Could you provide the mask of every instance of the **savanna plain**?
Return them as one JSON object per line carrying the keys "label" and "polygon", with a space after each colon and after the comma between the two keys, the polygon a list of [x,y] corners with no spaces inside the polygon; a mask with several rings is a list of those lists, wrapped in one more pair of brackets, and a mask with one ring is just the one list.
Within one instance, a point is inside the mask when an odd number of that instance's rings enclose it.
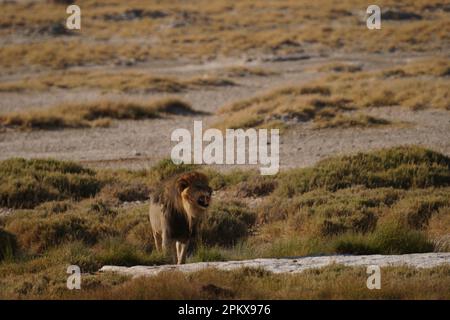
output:
{"label": "savanna plain", "polygon": [[[450,263],[425,269],[406,265],[382,267],[381,290],[368,290],[366,267],[335,264],[294,274],[274,273],[251,267],[228,271],[209,268],[190,273],[169,271],[145,278],[98,271],[104,265],[132,266],[169,264],[167,258],[155,250],[148,214],[149,197],[157,184],[174,175],[196,169],[206,174],[214,191],[212,204],[190,249],[187,263],[218,261],[334,255],[381,255],[450,252],[450,3],[440,0],[378,1],[382,11],[381,30],[369,30],[366,25],[366,2],[358,0],[202,1],[148,1],[82,0],[24,1],[0,1],[0,299],[450,299]],[[205,128],[280,128],[280,172],[273,176],[261,176],[256,167],[238,166],[174,165],[170,159],[172,130],[179,128],[193,129],[193,120],[202,120]],[[74,3],[81,8],[81,30],[68,30],[65,26],[67,5]],[[67,290],[67,266],[78,265],[82,272],[81,290]]]}

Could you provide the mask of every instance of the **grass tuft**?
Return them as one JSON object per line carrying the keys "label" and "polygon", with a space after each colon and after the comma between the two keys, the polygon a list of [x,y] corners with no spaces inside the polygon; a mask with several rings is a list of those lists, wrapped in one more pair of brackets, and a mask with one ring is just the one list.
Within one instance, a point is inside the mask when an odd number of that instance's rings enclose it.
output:
{"label": "grass tuft", "polygon": [[77,200],[88,197],[94,196],[101,188],[102,182],[97,179],[94,171],[84,168],[77,164],[70,162],[51,160],[39,160],[11,159],[1,162],[0,169],[0,206],[16,208],[32,208],[43,202],[54,200],[72,199]]}
{"label": "grass tuft", "polygon": [[399,147],[367,153],[359,153],[355,155],[333,158],[321,161],[314,168],[302,169],[294,169],[282,178],[276,192],[277,196],[286,196],[291,197],[296,194],[307,192],[319,188],[324,188],[332,191],[357,185],[363,185],[369,188],[389,187],[406,189],[411,188],[419,188],[445,186],[450,186],[450,158],[436,152],[417,147]]}
{"label": "grass tuft", "polygon": [[122,120],[128,120],[151,119],[160,117],[165,114],[182,115],[197,114],[189,105],[181,101],[174,99],[164,99],[145,103],[134,101],[116,101],[104,100],[82,104],[72,104],[64,105],[43,109],[11,113],[0,115],[0,125],[7,127],[23,129],[50,129],[73,128],[102,127],[109,126],[111,119]]}

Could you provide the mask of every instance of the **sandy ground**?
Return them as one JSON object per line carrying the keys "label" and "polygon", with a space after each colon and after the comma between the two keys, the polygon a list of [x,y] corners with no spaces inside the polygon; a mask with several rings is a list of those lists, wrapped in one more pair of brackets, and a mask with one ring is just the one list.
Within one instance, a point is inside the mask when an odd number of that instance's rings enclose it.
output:
{"label": "sandy ground", "polygon": [[[180,77],[201,76],[229,66],[241,65],[256,66],[277,71],[279,74],[263,77],[246,77],[233,79],[240,85],[214,88],[207,90],[195,90],[173,95],[191,103],[195,109],[210,112],[205,116],[174,116],[162,119],[135,121],[116,121],[111,128],[74,129],[47,131],[19,132],[7,131],[0,134],[0,160],[12,157],[37,158],[50,158],[73,160],[97,167],[118,167],[134,169],[147,168],[159,160],[170,156],[170,152],[175,143],[170,140],[171,132],[177,128],[193,129],[193,120],[203,120],[205,128],[218,120],[214,113],[218,108],[226,104],[243,99],[286,85],[306,83],[324,74],[312,71],[315,66],[332,61],[347,61],[364,65],[365,70],[380,68],[417,58],[398,55],[345,56],[339,55],[330,56],[313,56],[308,59],[299,58],[292,61],[275,61],[276,57],[265,57],[255,61],[235,60],[216,61],[197,65],[177,63],[165,64],[150,63],[138,68],[152,74],[173,75]],[[394,146],[416,144],[450,155],[450,112],[443,110],[432,110],[413,111],[402,107],[390,107],[365,110],[369,114],[404,124],[378,128],[352,129],[313,129],[311,123],[300,123],[284,133],[281,138],[280,155],[281,168],[309,166],[321,159],[334,155]],[[161,94],[131,94],[108,93],[92,90],[75,90],[69,91],[57,89],[42,93],[0,93],[0,112],[13,111],[50,106],[62,102],[87,101],[105,97],[118,98],[131,97],[146,100],[167,95]],[[124,67],[107,67],[112,68],[124,69]]]}
{"label": "sandy ground", "polygon": [[217,262],[204,262],[179,265],[149,266],[135,266],[131,267],[109,266],[105,266],[100,269],[100,272],[113,272],[135,277],[146,276],[154,276],[161,272],[166,271],[194,272],[209,268],[215,268],[221,270],[233,270],[245,267],[261,268],[274,273],[298,273],[307,270],[321,268],[333,264],[338,264],[348,266],[363,266],[376,265],[381,268],[391,266],[409,266],[419,268],[430,268],[445,264],[450,264],[450,253],[425,253],[421,254],[387,255],[365,255],[357,256],[345,255],[323,256],[291,258],[275,259],[258,259],[237,261]]}

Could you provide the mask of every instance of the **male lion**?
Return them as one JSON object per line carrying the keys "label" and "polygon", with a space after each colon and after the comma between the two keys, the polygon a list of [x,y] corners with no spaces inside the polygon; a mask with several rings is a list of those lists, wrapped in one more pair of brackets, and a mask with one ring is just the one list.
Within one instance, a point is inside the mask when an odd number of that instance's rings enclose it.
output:
{"label": "male lion", "polygon": [[152,196],[150,202],[149,216],[156,248],[159,251],[163,250],[166,254],[170,253],[177,264],[181,264],[185,263],[187,247],[191,238],[194,236],[199,221],[205,214],[210,203],[212,191],[208,184],[208,178],[203,174],[195,171],[176,176],[161,184],[160,186]]}

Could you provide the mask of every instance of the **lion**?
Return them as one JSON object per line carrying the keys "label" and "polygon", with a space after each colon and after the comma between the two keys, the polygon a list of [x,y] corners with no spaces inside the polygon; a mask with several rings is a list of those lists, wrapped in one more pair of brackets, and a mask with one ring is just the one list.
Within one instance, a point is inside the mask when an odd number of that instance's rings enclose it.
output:
{"label": "lion", "polygon": [[212,190],[209,185],[207,177],[201,173],[194,171],[188,173],[184,173],[174,177],[165,182],[163,182],[151,197],[150,202],[149,214],[155,245],[157,251],[172,255],[172,259],[178,264],[185,264],[187,249],[190,241],[195,235],[198,225],[202,218],[206,213],[211,201]]}

